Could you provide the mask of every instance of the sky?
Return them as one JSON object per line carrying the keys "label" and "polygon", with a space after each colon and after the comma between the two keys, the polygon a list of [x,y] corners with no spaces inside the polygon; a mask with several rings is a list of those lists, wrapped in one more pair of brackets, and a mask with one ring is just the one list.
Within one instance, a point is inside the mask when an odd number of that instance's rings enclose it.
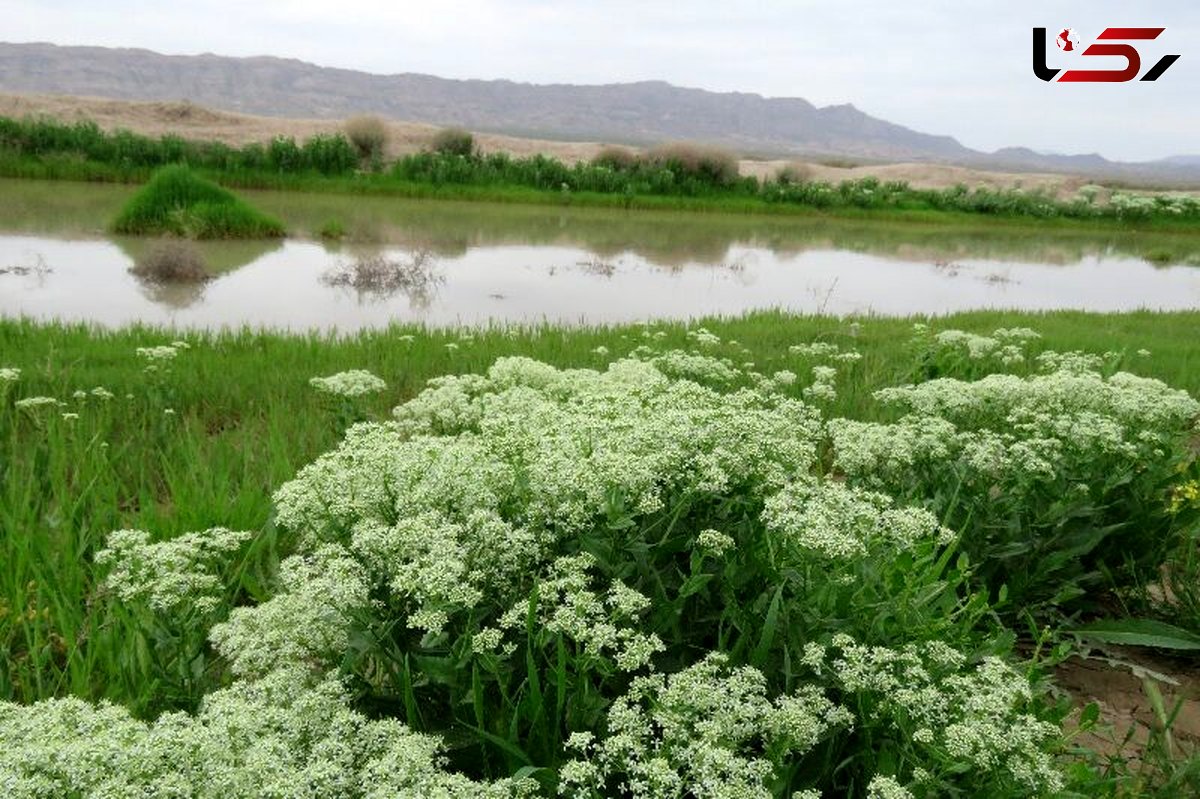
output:
{"label": "sky", "polygon": [[[0,40],[147,48],[169,54],[271,55],[378,73],[418,72],[453,78],[503,78],[522,82],[588,84],[656,80],[705,89],[804,98],[819,105],[850,103],[869,114],[925,132],[953,136],[969,147],[988,151],[1007,146],[1027,146],[1043,152],[1096,153],[1118,160],[1148,160],[1175,154],[1200,154],[1200,3],[1195,0],[1008,2],[969,0],[722,2],[482,0],[338,0],[210,0],[202,3],[129,0],[0,0]],[[1031,70],[1031,27],[1049,28],[1048,64],[1053,68],[1121,68],[1123,59],[1063,53],[1052,43],[1056,30],[1071,27],[1086,46],[1106,27],[1166,27],[1157,41],[1139,44],[1144,72],[1165,53],[1182,56],[1156,83],[1061,84],[1038,81]]]}

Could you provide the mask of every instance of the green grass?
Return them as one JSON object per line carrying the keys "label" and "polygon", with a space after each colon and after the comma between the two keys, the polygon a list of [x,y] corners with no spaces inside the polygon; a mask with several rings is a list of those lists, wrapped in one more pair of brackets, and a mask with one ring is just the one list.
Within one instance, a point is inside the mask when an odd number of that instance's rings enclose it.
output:
{"label": "green grass", "polygon": [[217,184],[197,176],[186,166],[166,166],[156,171],[147,184],[130,198],[112,223],[113,232],[136,235],[165,234],[202,239],[225,238],[265,238],[282,236],[285,230],[280,222],[256,210]]}

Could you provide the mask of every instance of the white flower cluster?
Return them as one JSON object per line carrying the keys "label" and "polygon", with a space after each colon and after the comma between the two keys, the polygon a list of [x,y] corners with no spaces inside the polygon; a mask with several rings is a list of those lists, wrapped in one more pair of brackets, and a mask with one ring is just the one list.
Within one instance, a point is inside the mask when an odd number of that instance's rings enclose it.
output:
{"label": "white flower cluster", "polygon": [[384,799],[388,797],[442,797],[446,799],[514,799],[537,794],[532,781],[508,780],[483,784],[446,771],[438,739],[415,733],[394,720],[372,720],[350,709],[345,689],[332,679],[307,689],[301,676],[281,671],[261,681],[241,682],[207,696],[196,714],[166,713],[151,723],[135,719],[124,709],[105,702],[94,706],[74,698],[54,699],[30,707],[0,702],[0,789],[5,797],[193,797],[197,799],[258,799],[265,797],[342,797],[349,799]]}
{"label": "white flower cluster", "polygon": [[18,400],[14,403],[14,407],[32,414],[46,408],[52,407],[56,408],[62,404],[58,399],[46,396],[35,396],[25,398]]}
{"label": "white flower cluster", "polygon": [[696,541],[696,547],[704,554],[711,557],[721,557],[736,548],[736,543],[732,537],[715,529],[704,529],[698,535]]}
{"label": "white flower cluster", "polygon": [[1200,215],[1200,199],[1188,194],[1163,194],[1155,195],[1114,192],[1109,201],[1111,206],[1122,216],[1139,216],[1162,212],[1180,216],[1193,216]]}
{"label": "white flower cluster", "polygon": [[20,379],[21,372],[20,368],[10,367],[0,368],[0,383],[10,383],[15,382]]}
{"label": "white flower cluster", "polygon": [[946,330],[935,335],[934,340],[937,348],[941,350],[961,350],[971,359],[976,360],[997,359],[1007,367],[1025,362],[1025,348],[1028,343],[1040,339],[1040,334],[1027,328],[1019,328],[1005,329],[996,329],[990,337],[957,330]]}
{"label": "white flower cluster", "polygon": [[949,753],[958,769],[966,765],[994,779],[1013,780],[1032,794],[1052,794],[1063,788],[1063,779],[1047,749],[1062,734],[1059,728],[1022,711],[1032,697],[1028,681],[1002,660],[989,656],[976,666],[967,666],[962,654],[940,642],[906,646],[900,649],[860,645],[846,635],[834,636],[832,650],[826,657],[828,671],[843,692],[876,707],[875,714],[889,719],[899,732],[907,734],[914,747]]}
{"label": "white flower cluster", "polygon": [[836,467],[862,485],[893,490],[914,485],[934,471],[959,474],[968,481],[1014,485],[1052,482],[1067,474],[1082,482],[1098,481],[1119,462],[1135,469],[1160,460],[1200,411],[1200,402],[1156,380],[1120,373],[1107,377],[1070,367],[1061,371],[1027,377],[995,374],[970,382],[943,378],[912,386],[884,389],[874,395],[884,402],[905,408],[910,414],[892,425],[839,419],[829,422]]}
{"label": "white flower cluster", "polygon": [[387,386],[383,380],[366,370],[357,369],[345,371],[328,376],[311,378],[309,384],[320,392],[340,397],[353,398],[385,390]]}
{"label": "white flower cluster", "polygon": [[326,544],[310,554],[292,556],[280,565],[279,593],[257,606],[234,608],[227,621],[212,627],[210,638],[217,650],[229,660],[234,674],[243,677],[260,677],[280,668],[295,669],[306,666],[319,674],[330,669],[345,653],[349,642],[352,614],[368,607],[368,588],[360,565],[339,546]]}
{"label": "white flower cluster", "polygon": [[812,366],[813,382],[801,392],[805,398],[814,402],[834,402],[838,396],[834,383],[836,379],[837,371],[833,366]]}
{"label": "white flower cluster", "polygon": [[741,371],[728,359],[723,359],[676,350],[672,350],[653,358],[652,362],[668,377],[691,380],[705,385],[726,386],[737,382],[742,376]]}
{"label": "white flower cluster", "polygon": [[136,354],[140,357],[153,364],[157,363],[170,361],[174,359],[180,350],[179,346],[173,345],[159,345],[161,346],[143,347],[136,348]]}
{"label": "white flower cluster", "polygon": [[109,570],[104,585],[125,602],[143,603],[156,613],[173,618],[193,614],[207,616],[218,609],[224,586],[220,578],[220,568],[251,537],[251,533],[214,528],[203,532],[191,533],[166,541],[151,543],[149,533],[138,530],[121,530],[108,535],[105,548],[96,554],[96,563]]}
{"label": "white flower cluster", "polygon": [[[809,359],[834,361],[846,363],[853,363],[861,360],[862,354],[855,350],[842,350],[837,344],[826,342],[811,342],[811,343],[792,345],[788,347],[790,354]],[[852,334],[857,335],[857,327],[852,325]]]}
{"label": "white flower cluster", "polygon": [[524,358],[503,358],[484,376],[445,377],[395,411],[396,423],[354,425],[341,446],[308,466],[275,494],[279,522],[300,533],[307,547],[323,541],[335,542],[357,561],[364,580],[386,584],[394,600],[407,604],[409,624],[435,632],[450,618],[477,605],[481,597],[508,602],[528,594],[521,588],[533,573],[552,562],[556,543],[593,524],[616,495],[636,514],[656,512],[671,494],[719,495],[737,488],[753,496],[771,493],[813,465],[821,427],[817,412],[798,401],[745,389],[724,394],[686,380],[669,380],[657,364],[621,359],[603,370],[561,370]]}
{"label": "white flower cluster", "polygon": [[941,545],[953,541],[953,533],[940,525],[934,514],[919,508],[895,508],[890,497],[835,482],[819,483],[814,479],[796,481],[767,500],[762,517],[782,548],[801,557],[815,556],[828,561],[841,561],[863,557],[880,544],[888,550],[900,551],[910,549],[921,540],[934,539]]}
{"label": "white flower cluster", "polygon": [[688,331],[686,335],[689,340],[703,347],[710,347],[718,345],[721,343],[720,337],[705,328],[699,328],[692,331]]}
{"label": "white flower cluster", "polygon": [[[642,633],[632,626],[637,616],[649,607],[649,599],[618,581],[613,582],[604,596],[590,589],[587,572],[594,564],[594,558],[586,553],[559,559],[549,566],[548,578],[538,583],[536,598],[519,602],[500,618],[496,628],[482,629],[473,642],[476,652],[500,648],[504,632],[524,628],[532,610],[538,629],[553,634],[562,634],[578,644],[589,658],[613,661],[621,671],[636,671],[649,665],[651,656],[665,649],[658,635]],[[515,644],[503,644],[502,653],[506,656],[513,654]]]}
{"label": "white flower cluster", "polygon": [[619,780],[622,795],[640,799],[681,796],[771,798],[772,794],[765,783],[773,774],[773,764],[763,755],[769,747],[776,756],[799,756],[813,748],[830,729],[852,725],[852,714],[830,701],[819,688],[805,685],[792,694],[769,700],[765,677],[753,667],[731,668],[724,654],[712,653],[698,663],[666,678],[656,674],[635,679],[628,692],[614,701],[607,714],[607,736],[599,740],[587,733],[576,733],[568,742],[581,756],[564,766],[560,773],[559,795],[586,799],[611,795],[604,790],[609,781]]}

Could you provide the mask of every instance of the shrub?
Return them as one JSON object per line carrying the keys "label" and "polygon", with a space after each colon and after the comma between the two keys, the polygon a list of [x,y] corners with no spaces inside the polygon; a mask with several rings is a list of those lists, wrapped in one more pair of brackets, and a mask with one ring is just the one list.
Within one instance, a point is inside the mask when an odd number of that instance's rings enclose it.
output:
{"label": "shrub", "polygon": [[678,171],[683,175],[697,179],[710,184],[720,186],[732,184],[739,178],[739,169],[736,157],[728,151],[719,148],[691,143],[680,142],[661,145],[651,150],[645,157],[650,163]]}
{"label": "shrub", "polygon": [[782,184],[796,184],[809,182],[813,179],[814,171],[810,165],[800,162],[796,162],[781,167],[776,174],[776,181]]}
{"label": "shrub", "polygon": [[995,592],[1003,586],[1020,609],[1046,603],[1074,610],[1113,580],[1127,584],[1133,575],[1153,571],[1179,539],[1180,529],[1162,499],[1194,457],[1187,438],[1200,412],[1199,402],[1161,382],[1107,369],[1105,356],[1075,352],[1030,352],[1038,334],[1023,328],[997,330],[988,337],[950,329],[936,335],[919,325],[916,337],[921,382],[877,391],[874,397],[903,416],[888,424],[841,419],[830,422],[834,464],[849,483],[926,505],[961,533],[961,547],[978,563],[980,578]]}
{"label": "shrub", "polygon": [[147,253],[137,261],[131,271],[135,275],[147,280],[161,282],[202,282],[212,278],[201,255],[196,247],[185,241],[174,239],[166,239],[152,246]]}
{"label": "shrub", "polygon": [[469,157],[475,154],[475,143],[473,134],[461,128],[446,128],[437,132],[432,139],[430,146],[432,151],[439,154]]}
{"label": "shrub", "polygon": [[382,158],[388,141],[388,130],[385,122],[380,117],[366,115],[350,118],[345,122],[344,129],[349,140],[357,152],[360,159],[367,160]]}
{"label": "shrub", "polygon": [[146,185],[127,202],[112,225],[114,232],[130,234],[169,234],[191,238],[249,238],[282,236],[285,232],[280,222],[257,211],[220,186],[197,176],[185,166],[175,165],[159,169]]}
{"label": "shrub", "polygon": [[637,165],[638,159],[637,153],[627,148],[614,146],[604,146],[591,160],[592,165],[619,171],[629,171]]}

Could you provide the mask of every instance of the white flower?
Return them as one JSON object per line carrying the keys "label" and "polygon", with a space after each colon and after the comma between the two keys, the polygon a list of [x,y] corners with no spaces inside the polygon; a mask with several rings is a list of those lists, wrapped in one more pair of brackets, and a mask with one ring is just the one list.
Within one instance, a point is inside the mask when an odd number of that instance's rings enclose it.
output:
{"label": "white flower", "polygon": [[52,407],[56,407],[63,404],[55,398],[44,396],[35,396],[17,400],[13,405],[18,409],[33,413],[43,408]]}
{"label": "white flower", "polygon": [[384,381],[366,370],[357,369],[342,372],[323,377],[312,377],[308,383],[322,393],[349,398],[357,397],[386,390],[387,386]]}
{"label": "white flower", "polygon": [[706,554],[715,557],[721,557],[736,546],[733,538],[714,529],[705,529],[698,534],[695,545]]}
{"label": "white flower", "polygon": [[135,354],[153,364],[169,361],[174,359],[178,353],[179,348],[172,345],[160,345],[162,346],[144,347],[138,347]]}

